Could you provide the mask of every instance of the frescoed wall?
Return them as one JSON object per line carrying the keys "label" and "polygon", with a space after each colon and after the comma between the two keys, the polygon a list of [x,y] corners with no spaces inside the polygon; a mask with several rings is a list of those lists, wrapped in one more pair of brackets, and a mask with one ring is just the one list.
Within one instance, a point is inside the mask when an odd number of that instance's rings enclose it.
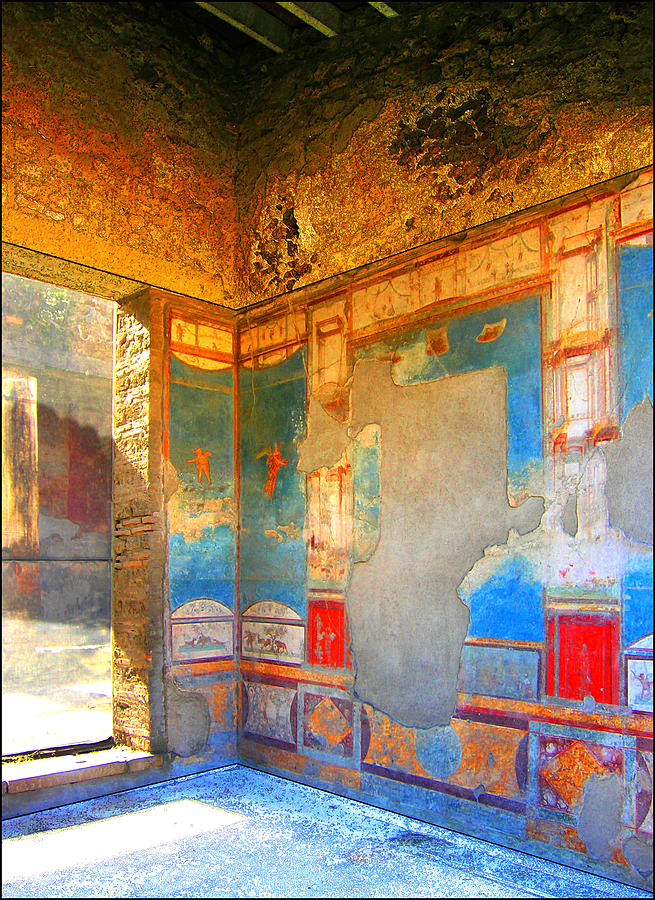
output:
{"label": "frescoed wall", "polygon": [[240,319],[241,535],[239,562],[242,698],[238,752],[243,762],[642,886],[650,883],[652,862],[652,172],[646,171],[624,190],[609,188],[592,199],[572,196],[558,206],[437,246],[421,259],[366,279],[291,311],[279,307]]}
{"label": "frescoed wall", "polygon": [[[111,361],[96,354],[96,316],[81,322],[74,349],[56,340],[41,348],[51,362],[16,375],[16,354],[32,321],[16,308],[4,317],[3,406],[18,435],[2,464],[32,475],[14,480],[3,510],[5,596],[30,617],[67,602],[75,613],[105,605],[112,573],[114,736],[118,743],[210,764],[242,761],[641,885],[652,875],[652,189],[652,48],[649,3],[610,4],[590,15],[587,4],[436,4],[267,57],[209,26],[197,4],[29,3],[3,6],[3,258],[10,271],[43,277],[117,300],[113,371],[113,432],[97,401],[110,390]],[[87,354],[91,357],[74,373],[58,364]],[[21,624],[12,634],[26,659]]]}
{"label": "frescoed wall", "polygon": [[[392,260],[385,271],[352,273],[350,282],[298,305],[276,303],[230,319],[178,298],[163,301],[163,488],[166,518],[164,682],[168,747],[182,767],[200,768],[238,761],[637,885],[649,886],[652,859],[652,171],[644,172],[426,248],[423,256]],[[74,491],[49,476],[63,466],[55,416],[42,411],[33,422],[50,443],[39,451],[44,474],[23,499],[41,512],[37,539],[52,550],[57,543],[52,520],[87,523],[74,539],[105,541],[88,477]],[[82,427],[68,430],[69,464],[89,472],[95,459],[92,435]],[[132,521],[134,549],[124,554],[116,531],[117,566],[140,565],[151,551],[135,545],[153,526],[146,516]],[[21,454],[34,455],[34,431],[26,430]],[[26,378],[21,399],[29,414],[33,384]],[[10,506],[5,532],[17,531]]]}
{"label": "frescoed wall", "polygon": [[293,346],[278,353],[254,356],[242,366],[240,382],[241,402],[240,422],[241,434],[241,497],[242,507],[239,570],[240,606],[244,615],[254,603],[271,601],[289,608],[302,616],[306,614],[305,580],[306,576],[306,558],[304,532],[305,506],[305,478],[298,470],[298,445],[305,432],[306,375],[306,352]]}
{"label": "frescoed wall", "polygon": [[241,627],[242,724],[245,734],[252,734],[258,743],[284,751],[295,751],[297,708],[295,683],[287,687],[288,670],[305,664],[307,601],[306,593],[305,504],[305,477],[298,469],[298,446],[305,432],[306,378],[306,352],[296,339],[282,348],[265,350],[281,338],[274,324],[264,333],[251,335],[250,356],[243,361],[240,380],[241,476],[241,518],[239,572]]}
{"label": "frescoed wall", "polygon": [[237,512],[235,486],[235,448],[233,338],[231,329],[209,322],[202,322],[172,312],[168,318],[167,418],[165,434],[168,535],[168,567],[170,655],[172,682],[169,686],[169,739],[180,756],[204,758],[213,754],[229,759],[235,757],[236,673],[235,650],[235,586],[237,531]]}

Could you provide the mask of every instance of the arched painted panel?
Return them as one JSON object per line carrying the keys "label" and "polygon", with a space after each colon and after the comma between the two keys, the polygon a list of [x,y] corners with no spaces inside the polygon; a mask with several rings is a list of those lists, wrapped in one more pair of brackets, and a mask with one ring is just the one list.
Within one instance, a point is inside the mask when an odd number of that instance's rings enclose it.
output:
{"label": "arched painted panel", "polygon": [[291,607],[272,601],[260,601],[253,604],[242,614],[241,631],[241,657],[247,658],[273,661],[282,665],[302,665],[305,659],[305,624],[301,617]]}
{"label": "arched painted panel", "polygon": [[174,663],[190,663],[232,658],[234,653],[234,632],[233,615],[230,609],[223,604],[208,598],[196,598],[182,604],[172,613],[171,622],[172,654]]}
{"label": "arched painted panel", "polygon": [[288,619],[302,621],[302,617],[290,607],[280,603],[272,601],[260,601],[253,604],[242,614],[242,618]]}
{"label": "arched painted panel", "polygon": [[184,619],[203,619],[221,617],[233,618],[233,613],[227,606],[209,598],[198,598],[186,602],[181,605],[173,612],[171,617],[173,621]]}

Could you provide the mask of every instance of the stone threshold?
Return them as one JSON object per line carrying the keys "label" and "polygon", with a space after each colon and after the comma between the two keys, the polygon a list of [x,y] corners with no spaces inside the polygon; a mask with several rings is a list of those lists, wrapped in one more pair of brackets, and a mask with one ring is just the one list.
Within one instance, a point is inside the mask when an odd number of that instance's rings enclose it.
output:
{"label": "stone threshold", "polygon": [[2,795],[23,794],[27,792],[70,785],[106,777],[140,773],[150,769],[160,767],[164,762],[164,756],[156,756],[149,753],[114,747],[109,749],[94,751],[84,754],[2,763]]}

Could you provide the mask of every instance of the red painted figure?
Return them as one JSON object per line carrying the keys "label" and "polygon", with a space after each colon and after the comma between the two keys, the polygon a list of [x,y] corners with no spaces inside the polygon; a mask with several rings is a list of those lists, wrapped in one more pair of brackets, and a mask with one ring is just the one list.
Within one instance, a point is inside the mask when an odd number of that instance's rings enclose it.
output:
{"label": "red painted figure", "polygon": [[281,454],[281,444],[275,444],[273,448],[268,447],[257,455],[256,459],[266,455],[266,462],[268,469],[267,480],[262,491],[272,499],[278,473],[281,467],[287,465],[289,460],[283,460]]}
{"label": "red painted figure", "polygon": [[195,455],[193,458],[187,460],[186,462],[195,463],[197,467],[198,477],[198,483],[200,483],[204,473],[208,482],[211,483],[209,458],[213,453],[210,451],[204,451],[199,447],[193,451]]}

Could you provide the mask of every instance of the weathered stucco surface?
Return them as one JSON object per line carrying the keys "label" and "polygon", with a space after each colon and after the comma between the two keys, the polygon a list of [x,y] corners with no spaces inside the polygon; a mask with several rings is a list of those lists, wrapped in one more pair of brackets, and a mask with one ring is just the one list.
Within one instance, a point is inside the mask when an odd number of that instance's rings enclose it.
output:
{"label": "weathered stucco surface", "polygon": [[[389,361],[361,360],[355,364],[352,385],[352,418],[347,432],[353,438],[369,423],[381,426],[380,494],[380,541],[368,560],[355,562],[347,597],[356,673],[354,694],[403,724],[423,728],[449,724],[456,702],[461,649],[467,631],[469,614],[456,589],[489,544],[505,543],[510,527],[523,534],[538,526],[544,503],[533,498],[518,508],[510,507],[507,494],[507,429],[505,372],[500,367],[407,387],[394,384]],[[311,464],[335,465],[344,449],[338,439],[338,425],[314,402],[314,417],[310,422],[308,439],[301,447],[301,459],[311,472]],[[322,444],[322,427],[327,431],[328,443]]]}
{"label": "weathered stucco surface", "polygon": [[298,470],[307,474],[311,474],[321,468],[335,465],[341,457],[349,442],[347,431],[342,424],[328,414],[318,399],[312,398],[309,403],[308,410],[307,436],[300,445],[299,452]]}
{"label": "weathered stucco surface", "polygon": [[225,90],[230,64],[202,29],[194,33],[173,4],[41,3],[3,3],[3,142],[3,241],[218,303],[230,303],[236,289],[233,273],[236,235],[233,184],[235,137],[230,98]]}
{"label": "weathered stucco surface", "polygon": [[229,57],[217,36],[191,26],[173,3],[98,4],[29,2],[3,4],[3,240],[216,303],[239,308],[649,164],[652,135],[651,49],[652,14],[650,3],[442,3],[413,5],[395,20],[372,16],[340,36],[296,45],[278,58],[255,45]]}
{"label": "weathered stucco surface", "polygon": [[169,750],[182,757],[188,757],[198,753],[206,746],[209,737],[210,727],[210,714],[206,698],[201,693],[181,688],[174,678],[170,678],[167,683],[166,699],[167,707],[167,722],[168,744]]}
{"label": "weathered stucco surface", "polygon": [[645,396],[642,402],[629,411],[624,424],[622,439],[607,446],[604,451],[607,462],[607,476],[606,495],[608,504],[610,524],[624,532],[629,538],[649,544],[653,542],[653,406],[649,397]]}
{"label": "weathered stucco surface", "polygon": [[630,862],[639,873],[644,876],[648,876],[652,874],[653,868],[653,850],[652,843],[650,844],[633,836],[627,839],[623,844],[623,851]]}
{"label": "weathered stucco surface", "polygon": [[578,821],[578,832],[585,844],[592,859],[608,859],[612,852],[612,845],[620,831],[623,797],[621,778],[617,775],[602,777],[591,775],[585,782],[582,795],[582,807]]}
{"label": "weathered stucco surface", "polygon": [[646,4],[490,3],[427,3],[419,15],[404,15],[283,56],[244,72],[244,112],[239,138],[236,189],[243,237],[241,263],[250,301],[272,296],[527,207],[649,163],[652,134],[651,107],[652,12]]}

